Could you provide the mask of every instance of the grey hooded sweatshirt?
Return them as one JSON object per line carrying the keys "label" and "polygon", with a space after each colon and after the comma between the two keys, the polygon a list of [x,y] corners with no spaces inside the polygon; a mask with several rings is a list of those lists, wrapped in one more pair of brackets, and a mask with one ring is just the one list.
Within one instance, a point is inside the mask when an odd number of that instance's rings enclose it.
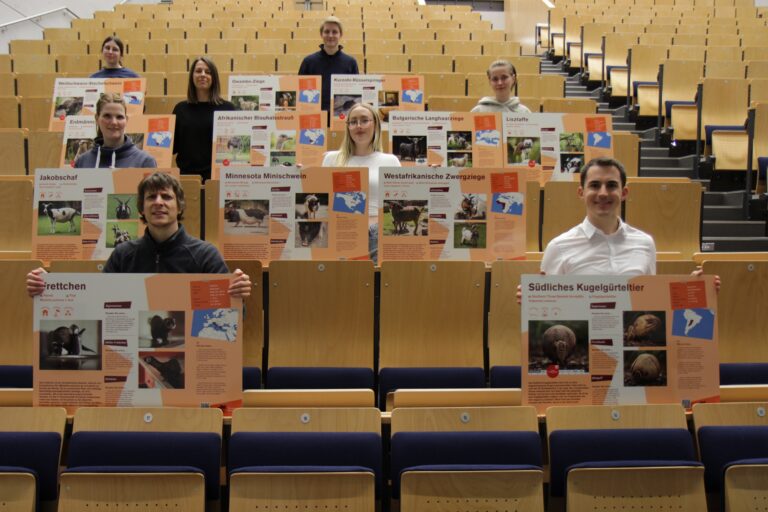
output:
{"label": "grey hooded sweatshirt", "polygon": [[74,167],[77,168],[157,168],[156,160],[150,155],[136,147],[130,138],[126,137],[123,145],[117,148],[107,148],[103,147],[103,140],[101,137],[94,139],[95,144],[92,149],[78,158],[75,162]]}
{"label": "grey hooded sweatshirt", "polygon": [[528,113],[532,112],[526,106],[521,104],[518,97],[512,97],[504,103],[499,102],[493,97],[485,97],[481,98],[477,105],[470,112],[507,112]]}

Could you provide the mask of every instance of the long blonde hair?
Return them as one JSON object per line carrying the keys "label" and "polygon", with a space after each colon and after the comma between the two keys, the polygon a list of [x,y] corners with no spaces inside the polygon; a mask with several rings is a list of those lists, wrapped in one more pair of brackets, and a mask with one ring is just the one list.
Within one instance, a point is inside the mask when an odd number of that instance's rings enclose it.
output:
{"label": "long blonde hair", "polygon": [[[353,106],[347,113],[347,118],[349,118],[354,110],[358,108],[364,108],[372,115],[374,124],[374,135],[370,145],[373,152],[379,151],[383,151],[383,146],[381,138],[381,119],[376,109],[370,105],[365,103],[360,103]],[[346,166],[349,160],[355,154],[355,144],[350,135],[350,125],[346,123],[345,133],[336,160],[336,166]]]}

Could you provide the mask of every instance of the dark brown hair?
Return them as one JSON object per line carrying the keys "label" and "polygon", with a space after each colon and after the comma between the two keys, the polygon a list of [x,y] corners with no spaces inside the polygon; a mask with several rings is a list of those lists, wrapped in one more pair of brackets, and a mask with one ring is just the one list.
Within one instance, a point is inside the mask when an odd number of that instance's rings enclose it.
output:
{"label": "dark brown hair", "polygon": [[137,196],[137,205],[141,220],[146,224],[146,220],[143,213],[145,196],[146,192],[156,192],[160,190],[168,188],[172,189],[175,195],[178,208],[178,213],[177,220],[182,220],[185,207],[185,201],[184,192],[180,182],[173,175],[162,172],[155,172],[142,179],[138,186]]}
{"label": "dark brown hair", "polygon": [[209,102],[215,105],[219,105],[224,102],[220,92],[221,89],[219,76],[217,68],[213,61],[207,57],[203,56],[199,56],[192,61],[190,66],[188,83],[187,100],[190,103],[198,103],[197,92],[194,83],[194,70],[197,63],[202,62],[207,66],[210,71],[211,77],[211,84]]}
{"label": "dark brown hair", "polygon": [[598,157],[592,159],[583,166],[580,172],[580,183],[581,187],[585,187],[587,172],[592,167],[614,167],[619,171],[620,175],[621,186],[625,188],[627,180],[626,170],[622,163],[613,158],[607,157]]}

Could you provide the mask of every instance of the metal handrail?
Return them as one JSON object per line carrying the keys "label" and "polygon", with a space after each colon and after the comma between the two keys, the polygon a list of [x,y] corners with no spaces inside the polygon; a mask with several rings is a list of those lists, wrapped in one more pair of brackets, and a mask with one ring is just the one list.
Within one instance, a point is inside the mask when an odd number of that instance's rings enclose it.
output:
{"label": "metal handrail", "polygon": [[12,25],[28,21],[31,21],[42,28],[44,28],[33,20],[59,11],[63,11],[67,12],[75,18],[79,18],[79,16],[67,7],[61,7],[46,11],[6,23],[0,25],[0,30]]}

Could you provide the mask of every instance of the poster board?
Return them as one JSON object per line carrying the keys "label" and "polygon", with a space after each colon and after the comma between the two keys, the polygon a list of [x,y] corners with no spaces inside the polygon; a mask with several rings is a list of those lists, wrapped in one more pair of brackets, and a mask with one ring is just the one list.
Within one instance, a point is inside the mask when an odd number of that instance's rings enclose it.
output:
{"label": "poster board", "polygon": [[261,112],[242,111],[238,112],[214,112],[214,125],[212,146],[212,178],[218,179],[223,168],[259,166],[279,166],[290,167],[300,163],[305,167],[320,166],[327,146],[326,128],[327,124],[327,113],[323,111],[315,113],[284,112]]}
{"label": "poster board", "polygon": [[512,167],[529,168],[529,179],[538,180],[542,185],[551,179],[555,181],[577,181],[580,168],[592,158],[613,156],[614,148],[612,133],[612,119],[610,115],[594,114],[548,113],[502,113],[504,161],[506,166]]}
{"label": "poster board", "polygon": [[264,265],[273,260],[311,260],[368,259],[368,170],[364,168],[334,168],[330,167],[301,169],[281,167],[246,167],[224,169],[220,176],[219,221],[219,245],[225,259],[259,259]]}
{"label": "poster board", "polygon": [[321,95],[322,83],[321,76],[277,75],[230,75],[228,85],[229,100],[234,104],[237,110],[246,111],[284,111],[321,112]]}
{"label": "poster board", "polygon": [[127,78],[123,79],[115,78],[59,78],[55,80],[51,114],[48,131],[60,132],[64,130],[66,117],[81,115],[95,116],[97,102],[101,93],[121,93],[126,103],[126,112],[129,117],[143,115],[146,89],[146,78]]}
{"label": "poster board", "polygon": [[[36,169],[35,174],[35,186],[32,221],[32,256],[45,262],[53,260],[106,260],[117,245],[143,236],[145,225],[140,219],[136,194],[139,181],[158,169]],[[163,170],[179,178],[178,169]]]}
{"label": "poster board", "polygon": [[[155,158],[158,168],[168,168],[172,167],[173,138],[175,133],[175,115],[137,115],[128,118],[125,133],[133,141],[136,146]],[[83,153],[90,151],[94,145],[94,139],[97,135],[97,126],[94,116],[72,116],[66,118],[64,125],[63,145],[60,159],[62,167],[74,167],[75,160]]]}
{"label": "poster board", "polygon": [[379,172],[379,189],[381,196],[379,219],[379,261],[396,260],[454,260],[491,261],[505,259],[524,259],[526,247],[525,171],[504,169],[414,168],[381,168]]}
{"label": "poster board", "polygon": [[34,406],[64,406],[71,413],[79,406],[172,406],[233,408],[242,402],[242,302],[228,295],[229,274],[46,274],[46,290],[34,299],[33,338],[35,359],[33,402]]}
{"label": "poster board", "polygon": [[386,126],[389,121],[389,113],[394,110],[405,111],[424,111],[425,104],[424,93],[424,77],[419,75],[331,75],[331,103],[333,110],[331,121],[331,130],[344,130],[347,115],[349,111],[355,104],[366,103],[378,110],[382,123]]}
{"label": "poster board", "polygon": [[689,408],[696,402],[719,401],[719,375],[717,305],[714,276],[695,277],[670,275],[629,277],[615,276],[552,276],[524,275],[522,279],[522,327],[521,346],[523,403],[536,406],[541,414],[549,405],[592,405],[677,403]]}
{"label": "poster board", "polygon": [[397,156],[403,167],[423,165],[436,165],[446,167],[457,167],[472,168],[483,167],[498,168],[503,166],[503,154],[501,140],[502,131],[500,114],[496,113],[407,112],[394,111],[390,113],[389,135],[391,152]]}

